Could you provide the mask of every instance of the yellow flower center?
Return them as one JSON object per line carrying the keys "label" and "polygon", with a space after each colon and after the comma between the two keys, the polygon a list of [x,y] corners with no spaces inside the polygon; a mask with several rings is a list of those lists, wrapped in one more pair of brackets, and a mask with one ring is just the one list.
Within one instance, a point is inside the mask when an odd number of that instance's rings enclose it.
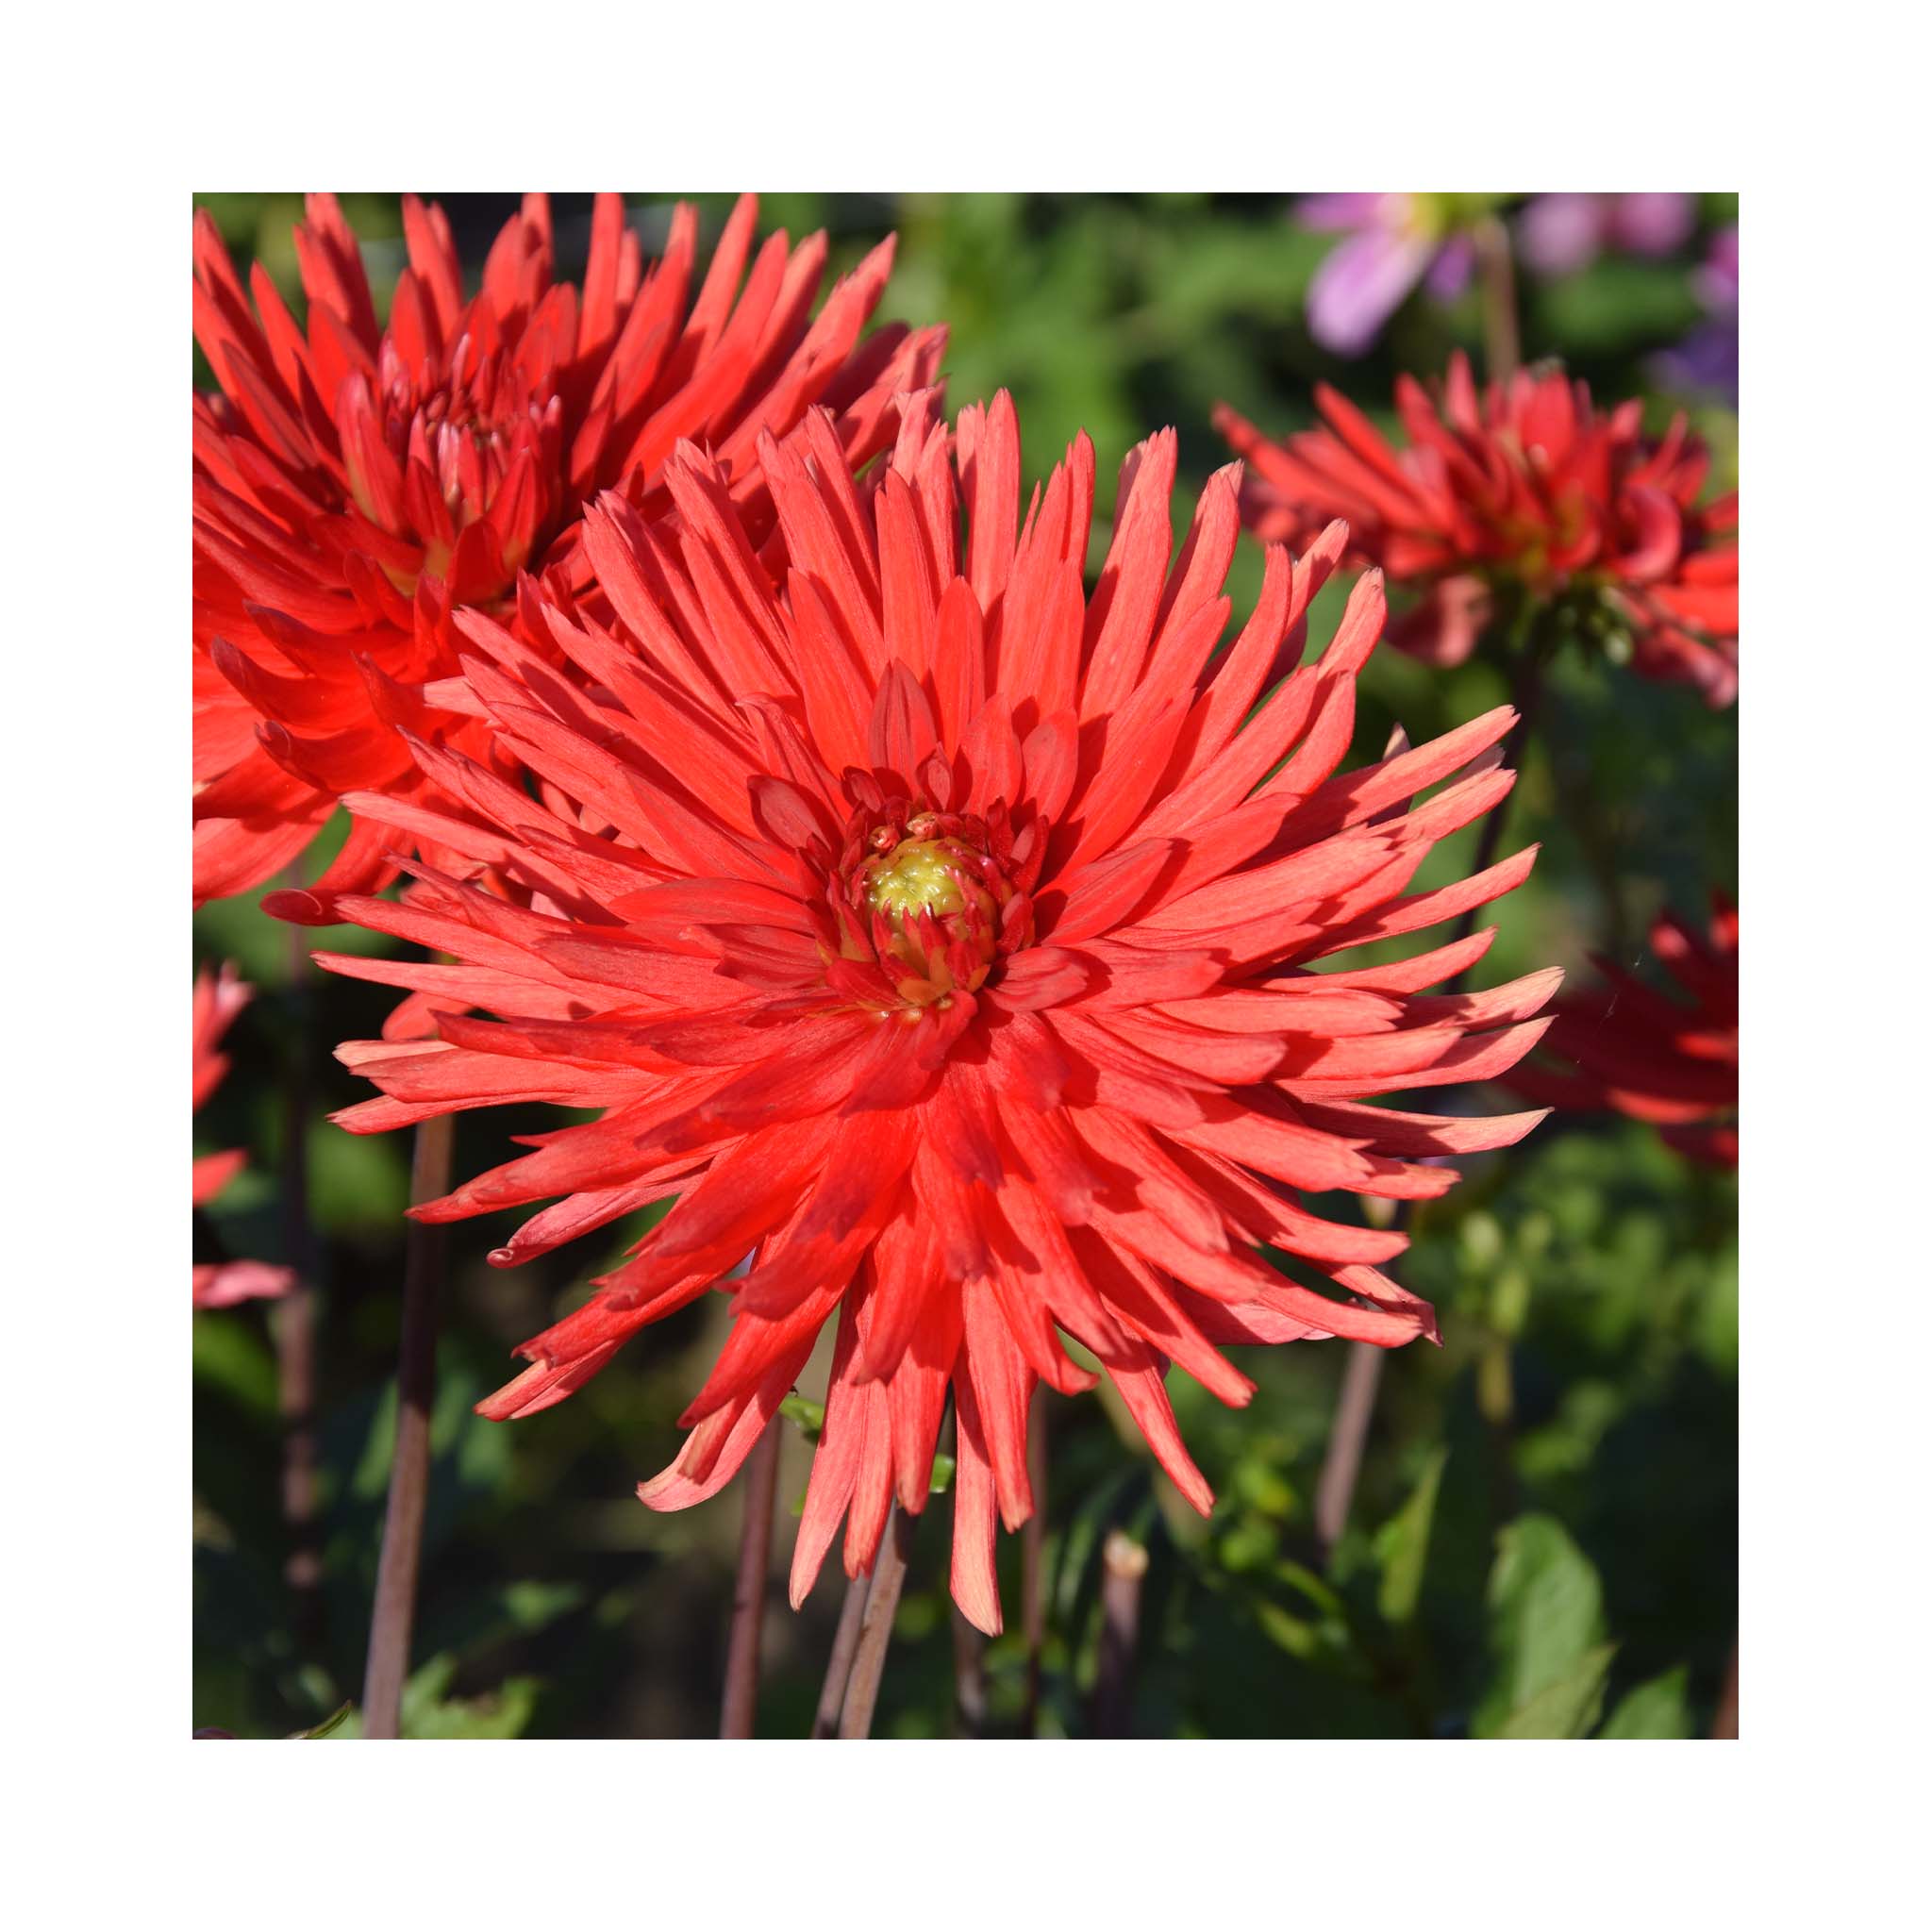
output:
{"label": "yellow flower center", "polygon": [[903,924],[929,909],[939,919],[962,911],[965,902],[958,881],[958,857],[949,841],[908,839],[899,842],[871,874],[868,896],[874,908]]}

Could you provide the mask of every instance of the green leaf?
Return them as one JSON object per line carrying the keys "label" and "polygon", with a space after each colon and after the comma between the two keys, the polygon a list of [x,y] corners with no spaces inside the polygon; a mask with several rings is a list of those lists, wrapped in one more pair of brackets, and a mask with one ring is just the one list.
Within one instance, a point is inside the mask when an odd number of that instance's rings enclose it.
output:
{"label": "green leaf", "polygon": [[[1532,1513],[1503,1530],[1489,1587],[1490,1643],[1496,1663],[1490,1689],[1474,1715],[1478,1736],[1504,1735],[1506,1725],[1530,1709],[1547,1692],[1567,1686],[1573,1700],[1587,1659],[1603,1639],[1601,1586],[1595,1569],[1555,1518]],[[1546,1712],[1535,1721],[1551,1722]]]}
{"label": "green leaf", "polygon": [[440,1613],[425,1618],[419,1638],[424,1648],[465,1660],[508,1639],[532,1636],[581,1607],[586,1598],[581,1584],[520,1578],[495,1587],[465,1591]]}
{"label": "green leaf", "polygon": [[[493,1690],[473,1698],[449,1698],[446,1693],[457,1674],[458,1659],[443,1652],[418,1668],[406,1683],[401,1703],[400,1734],[405,1739],[508,1739],[522,1736],[534,1711],[540,1687],[535,1677],[509,1677]],[[326,1722],[330,1731],[345,1738],[362,1737],[361,1714],[345,1706]]]}
{"label": "green leaf", "polygon": [[349,1718],[354,1707],[352,1702],[345,1700],[334,1712],[310,1728],[289,1734],[293,1739],[320,1739],[326,1738],[342,1726]]}
{"label": "green leaf", "polygon": [[1689,1666],[1679,1666],[1632,1689],[1618,1704],[1599,1735],[1606,1739],[1687,1739],[1692,1735],[1688,1699]]}
{"label": "green leaf", "polygon": [[1503,1739],[1578,1739],[1588,1735],[1601,1712],[1604,1690],[1617,1645],[1608,1642],[1589,1650],[1573,1670],[1557,1683],[1552,1683],[1511,1713],[1491,1735]]}
{"label": "green leaf", "polygon": [[1674,264],[1646,262],[1628,258],[1606,257],[1575,275],[1543,286],[1540,292],[1540,326],[1563,341],[1574,358],[1628,352],[1646,343],[1667,341],[1693,325],[1700,319],[1700,308],[1682,269]]}
{"label": "green leaf", "polygon": [[1322,1647],[1319,1632],[1311,1622],[1296,1617],[1280,1606],[1261,1598],[1254,1606],[1257,1623],[1268,1638],[1291,1655],[1305,1661],[1314,1657]]}
{"label": "green leaf", "polygon": [[308,1169],[311,1209],[319,1224],[336,1232],[391,1228],[400,1219],[408,1200],[408,1162],[402,1150],[380,1138],[318,1130],[309,1134]]}
{"label": "green leaf", "polygon": [[259,1419],[274,1419],[277,1413],[276,1368],[274,1355],[255,1324],[228,1310],[194,1312],[192,1330],[192,1372],[195,1382],[217,1391],[245,1412]]}
{"label": "green leaf", "polygon": [[780,1404],[779,1414],[796,1424],[808,1441],[816,1444],[823,1431],[824,1420],[824,1405],[794,1393],[787,1396]]}
{"label": "green leaf", "polygon": [[474,1699],[413,1701],[406,1692],[402,1724],[403,1736],[414,1739],[510,1739],[520,1737],[533,1715],[539,1688],[536,1678],[515,1677],[508,1679],[494,1691]]}
{"label": "green leaf", "polygon": [[1737,1251],[1733,1246],[1712,1265],[1697,1324],[1697,1342],[1706,1358],[1720,1373],[1732,1379],[1737,1375],[1739,1357],[1739,1274]]}
{"label": "green leaf", "polygon": [[1339,1620],[1345,1615],[1345,1607],[1341,1596],[1320,1574],[1299,1562],[1285,1559],[1274,1565],[1274,1574],[1282,1582],[1298,1591],[1326,1616]]}
{"label": "green leaf", "polygon": [[933,1494],[943,1494],[949,1489],[956,1472],[956,1458],[943,1454],[936,1454],[933,1460],[929,1488]]}
{"label": "green leaf", "polygon": [[1403,1507],[1375,1533],[1374,1551],[1381,1573],[1377,1602],[1382,1619],[1393,1625],[1406,1625],[1414,1616],[1424,1574],[1434,1513],[1447,1455],[1446,1446],[1433,1451],[1416,1486]]}

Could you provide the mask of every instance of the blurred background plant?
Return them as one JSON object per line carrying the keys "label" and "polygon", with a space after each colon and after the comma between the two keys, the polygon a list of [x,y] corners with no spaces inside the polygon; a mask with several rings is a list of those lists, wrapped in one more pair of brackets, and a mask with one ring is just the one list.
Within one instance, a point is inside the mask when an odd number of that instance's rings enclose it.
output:
{"label": "blurred background plant", "polygon": [[[1446,1344],[1390,1358],[1348,1527],[1324,1554],[1313,1535],[1313,1494],[1343,1366],[1340,1343],[1241,1352],[1260,1391],[1246,1412],[1227,1412],[1176,1372],[1175,1409],[1220,1504],[1203,1524],[1102,1402],[1051,1400],[1051,1494],[1041,1558],[1047,1635],[1036,1670],[1019,1613],[1022,1539],[1001,1538],[1008,1632],[982,1650],[956,1640],[939,1522],[915,1538],[874,1734],[1008,1734],[1692,1736],[1711,1728],[1736,1630],[1736,1177],[1691,1167],[1634,1122],[1555,1119],[1513,1153],[1465,1159],[1466,1184],[1416,1217],[1402,1278],[1438,1303]],[[233,959],[259,992],[227,1037],[233,1070],[195,1120],[197,1148],[248,1148],[251,1164],[208,1209],[198,1242],[308,1269],[315,1330],[313,1526],[291,1537],[283,1516],[282,1417],[272,1327],[289,1305],[195,1313],[194,1725],[279,1737],[324,1723],[359,1690],[393,1414],[408,1139],[343,1135],[320,1117],[363,1095],[327,1049],[377,1032],[391,1000],[381,988],[291,969],[300,948],[248,896],[195,915],[195,962]],[[510,1346],[564,1310],[596,1269],[574,1249],[505,1273],[484,1263],[514,1219],[456,1228],[444,1312],[424,1576],[405,1736],[704,1735],[716,1732],[742,1485],[697,1511],[654,1516],[631,1492],[676,1449],[675,1417],[723,1333],[724,1304],[711,1296],[637,1341],[567,1404],[515,1425],[482,1422],[469,1405],[505,1379]],[[1481,291],[1423,272],[1351,358],[1320,345],[1309,291],[1328,257],[1364,232],[1308,225],[1304,197],[769,196],[761,225],[828,229],[840,269],[896,227],[899,259],[881,314],[951,324],[950,404],[1010,388],[1036,475],[1084,426],[1108,472],[1151,429],[1179,428],[1182,510],[1225,454],[1208,419],[1220,400],[1277,434],[1311,424],[1313,381],[1335,382],[1383,426],[1396,373],[1439,374],[1457,346],[1482,358]],[[1505,902],[1485,983],[1601,951],[1633,964],[1653,914],[1736,890],[1736,715],[1575,656],[1557,662],[1510,824],[1544,848],[1530,883]],[[1605,400],[1641,394],[1656,428],[1682,407],[1715,453],[1713,490],[1736,484],[1736,197],[1430,196],[1439,247],[1461,221],[1501,224],[1513,242],[1523,358],[1558,356]],[[1355,757],[1374,758],[1398,720],[1418,742],[1506,699],[1500,674],[1481,658],[1444,673],[1383,649],[1364,674]],[[808,1732],[843,1591],[832,1573],[796,1618],[775,1602],[765,1621],[759,1732]],[[204,196],[242,267],[258,258],[294,303],[293,195]],[[555,1113],[511,1108],[458,1123],[457,1173],[488,1167]],[[403,262],[399,197],[345,197],[383,299]],[[802,1493],[822,1361],[808,1370],[780,1450],[779,1545]],[[514,204],[511,196],[440,196],[473,266]],[[556,197],[560,268],[577,273],[588,246],[590,197]],[[626,197],[648,254],[662,241],[675,194]],[[1232,584],[1238,623],[1260,586],[1259,551],[1246,542]],[[291,1091],[315,1123],[291,1161]],[[359,928],[328,929],[338,951],[387,944]],[[1420,884],[1467,865],[1452,841]],[[695,195],[714,237],[728,201]],[[313,1253],[303,1256],[296,1194],[305,1188]],[[641,1229],[612,1231],[608,1264]]]}

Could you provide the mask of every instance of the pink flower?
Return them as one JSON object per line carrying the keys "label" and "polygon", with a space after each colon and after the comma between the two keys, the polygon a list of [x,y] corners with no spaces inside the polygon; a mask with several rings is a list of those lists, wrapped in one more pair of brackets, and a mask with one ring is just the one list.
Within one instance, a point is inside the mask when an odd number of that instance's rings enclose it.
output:
{"label": "pink flower", "polygon": [[[204,969],[195,982],[192,1014],[192,1108],[195,1112],[225,1077],[229,1062],[218,1046],[232,1021],[252,996],[252,990],[240,980],[231,964],[224,963],[218,977]],[[221,1307],[247,1299],[283,1296],[294,1281],[291,1270],[253,1261],[198,1265],[193,1267],[192,1296],[196,1307]],[[244,1166],[246,1156],[239,1149],[195,1158],[192,1172],[192,1205],[198,1208],[216,1197]]]}
{"label": "pink flower", "polygon": [[1689,242],[1696,223],[1696,197],[1689,193],[1650,192],[1642,193],[1555,193],[1537,196],[1523,213],[1518,224],[1518,246],[1524,263],[1541,276],[1553,277],[1577,273],[1605,253],[1625,253],[1650,258],[1668,257]]}
{"label": "pink flower", "polygon": [[1449,231],[1441,206],[1449,197],[1404,194],[1341,193],[1305,198],[1297,208],[1297,220],[1307,229],[1346,231],[1348,236],[1324,259],[1309,286],[1306,311],[1314,341],[1337,355],[1353,358],[1367,352],[1402,301],[1425,279],[1432,294],[1451,300],[1467,285],[1474,258],[1468,235]]}

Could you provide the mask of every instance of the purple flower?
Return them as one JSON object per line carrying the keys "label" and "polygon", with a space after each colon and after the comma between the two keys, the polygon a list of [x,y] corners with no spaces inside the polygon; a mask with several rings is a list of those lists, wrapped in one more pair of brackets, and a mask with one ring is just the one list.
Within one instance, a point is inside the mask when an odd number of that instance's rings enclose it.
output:
{"label": "purple flower", "polygon": [[1721,396],[1736,407],[1739,386],[1739,266],[1738,229],[1734,226],[1715,236],[1705,262],[1693,275],[1692,286],[1710,317],[1674,347],[1653,359],[1652,373],[1664,387],[1683,393]]}
{"label": "purple flower", "polygon": [[1739,387],[1739,350],[1736,325],[1713,321],[1702,324],[1674,346],[1653,358],[1652,373],[1662,387],[1684,396],[1707,395],[1725,399],[1735,408]]}
{"label": "purple flower", "polygon": [[1715,315],[1736,315],[1739,296],[1739,234],[1734,225],[1714,237],[1706,261],[1693,276],[1693,287],[1707,309]]}
{"label": "purple flower", "polygon": [[1358,357],[1372,345],[1399,304],[1424,280],[1438,299],[1452,299],[1467,285],[1474,255],[1467,235],[1447,232],[1433,198],[1402,193],[1340,193],[1307,197],[1297,206],[1297,220],[1307,229],[1346,235],[1318,268],[1307,291],[1307,311],[1311,335],[1324,348],[1344,357]]}
{"label": "purple flower", "polygon": [[1518,245],[1525,264],[1541,276],[1554,277],[1578,272],[1605,252],[1624,252],[1654,258],[1670,255],[1690,240],[1696,219],[1696,197],[1686,193],[1654,192],[1615,194],[1573,192],[1539,195],[1524,211],[1518,223]]}

